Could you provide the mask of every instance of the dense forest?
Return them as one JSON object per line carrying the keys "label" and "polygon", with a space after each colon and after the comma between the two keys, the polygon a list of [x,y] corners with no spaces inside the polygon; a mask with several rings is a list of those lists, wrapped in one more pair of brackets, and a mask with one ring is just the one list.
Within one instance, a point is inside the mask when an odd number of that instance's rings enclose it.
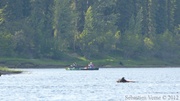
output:
{"label": "dense forest", "polygon": [[141,58],[146,58],[150,57],[165,60],[178,60],[180,57],[180,0],[0,0],[0,57],[12,57],[35,58],[63,59],[63,55],[69,53],[74,53],[87,58],[102,58],[105,56],[111,56],[134,59]]}

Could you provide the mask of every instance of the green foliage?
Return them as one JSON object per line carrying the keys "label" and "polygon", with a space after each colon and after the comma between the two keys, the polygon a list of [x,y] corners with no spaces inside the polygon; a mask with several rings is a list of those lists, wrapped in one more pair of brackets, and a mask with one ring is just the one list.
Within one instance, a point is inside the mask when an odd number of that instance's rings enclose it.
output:
{"label": "green foliage", "polygon": [[90,6],[87,11],[85,15],[86,15],[85,18],[85,23],[83,32],[79,35],[79,42],[80,48],[82,52],[82,53],[85,57],[89,57],[90,54],[94,47],[93,47],[95,39],[95,37],[93,31],[93,18],[92,7]]}
{"label": "green foliage", "polygon": [[145,36],[144,42],[145,46],[149,49],[152,49],[154,45],[154,44],[150,38],[146,37]]}
{"label": "green foliage", "polygon": [[3,9],[0,9],[0,25],[4,22]]}
{"label": "green foliage", "polygon": [[65,51],[68,49],[66,48],[73,47],[75,35],[76,33],[74,32],[76,32],[75,28],[76,22],[76,16],[75,12],[73,12],[74,9],[72,5],[72,1],[71,3],[70,0],[55,0],[54,3],[55,4],[54,7],[54,21],[53,25],[54,29],[55,30],[54,35],[56,42],[56,44],[60,47],[56,49],[59,49],[57,50]]}
{"label": "green foliage", "polygon": [[7,67],[1,67],[0,65],[0,71],[6,73],[4,74],[8,73],[6,74],[10,74],[13,73],[11,74],[16,73],[22,73],[22,71],[18,70],[11,69]]}
{"label": "green foliage", "polygon": [[171,32],[168,31],[170,30],[166,30],[163,34],[157,36],[156,38],[156,42],[155,47],[156,45],[156,51],[155,56],[164,60],[168,60],[174,58],[172,59],[176,59],[180,56],[176,55],[179,54],[179,44],[177,40],[178,36],[179,35],[172,35]]}
{"label": "green foliage", "polygon": [[7,33],[3,32],[0,32],[0,56],[11,56],[13,54],[14,44],[12,40],[12,36],[13,37],[10,33],[6,32]]}
{"label": "green foliage", "polygon": [[142,45],[143,41],[142,43],[142,36],[139,34],[135,34],[131,32],[126,32],[126,34],[122,36],[122,40],[120,45],[120,49],[121,48],[123,53],[122,55],[126,58],[133,58],[137,57],[141,54],[143,50],[141,49],[143,48]]}
{"label": "green foliage", "polygon": [[180,53],[180,43],[179,39],[180,29],[180,19],[179,21],[180,14],[179,12],[180,8],[178,0],[107,0],[12,0],[1,0],[0,7],[0,56],[8,56],[32,58],[42,58],[63,59],[67,58],[66,54],[71,53],[76,53],[82,57],[89,59],[90,58],[102,58],[112,54],[111,52],[116,52],[116,56],[127,58],[139,58],[146,57],[150,58],[153,57],[165,60],[175,59],[178,60]]}

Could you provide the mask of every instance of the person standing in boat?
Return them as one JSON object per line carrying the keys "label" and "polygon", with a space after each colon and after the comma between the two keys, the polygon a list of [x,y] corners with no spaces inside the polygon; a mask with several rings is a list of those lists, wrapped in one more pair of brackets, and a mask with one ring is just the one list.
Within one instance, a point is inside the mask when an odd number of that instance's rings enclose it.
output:
{"label": "person standing in boat", "polygon": [[88,66],[90,68],[94,68],[94,66],[92,62],[90,62]]}

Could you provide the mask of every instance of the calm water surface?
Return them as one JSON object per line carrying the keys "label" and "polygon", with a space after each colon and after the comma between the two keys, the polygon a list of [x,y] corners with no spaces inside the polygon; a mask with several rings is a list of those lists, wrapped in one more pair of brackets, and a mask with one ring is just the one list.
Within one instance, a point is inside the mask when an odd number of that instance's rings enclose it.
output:
{"label": "calm water surface", "polygon": [[[4,75],[0,77],[0,101],[125,101],[125,96],[130,95],[153,94],[151,95],[160,94],[175,94],[180,95],[180,68],[120,68],[122,69],[114,68],[110,69],[100,68],[100,71],[67,71],[64,69],[21,69],[26,73],[15,75]],[[117,80],[122,77],[124,77],[129,80],[133,80],[138,81],[135,83],[116,83]]]}

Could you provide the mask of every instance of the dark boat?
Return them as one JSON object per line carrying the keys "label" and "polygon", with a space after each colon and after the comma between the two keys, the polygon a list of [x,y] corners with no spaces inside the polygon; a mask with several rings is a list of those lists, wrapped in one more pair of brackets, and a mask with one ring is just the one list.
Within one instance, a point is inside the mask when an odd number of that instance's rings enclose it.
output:
{"label": "dark boat", "polygon": [[98,70],[100,69],[95,67],[93,68],[81,67],[67,67],[66,70]]}

